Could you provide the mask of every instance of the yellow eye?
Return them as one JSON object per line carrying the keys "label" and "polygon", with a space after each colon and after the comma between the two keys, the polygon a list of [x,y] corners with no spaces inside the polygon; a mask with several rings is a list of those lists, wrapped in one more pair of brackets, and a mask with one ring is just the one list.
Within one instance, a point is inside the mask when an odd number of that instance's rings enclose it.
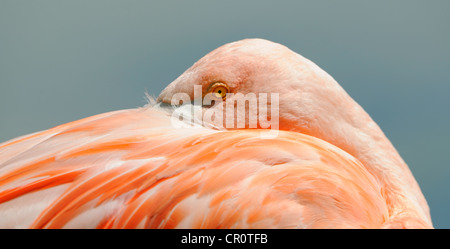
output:
{"label": "yellow eye", "polygon": [[211,86],[211,92],[214,97],[223,99],[223,101],[226,97],[226,95],[229,91],[229,89],[227,85],[223,83],[219,82],[214,84]]}

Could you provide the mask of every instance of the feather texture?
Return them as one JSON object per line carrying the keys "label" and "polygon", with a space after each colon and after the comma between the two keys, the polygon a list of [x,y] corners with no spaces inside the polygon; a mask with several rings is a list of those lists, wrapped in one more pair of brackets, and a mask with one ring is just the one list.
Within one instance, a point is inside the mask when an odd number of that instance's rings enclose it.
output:
{"label": "feather texture", "polygon": [[[259,228],[267,227],[284,228],[355,227],[368,228],[381,226],[387,218],[387,210],[377,182],[358,160],[333,145],[313,137],[293,132],[283,132],[275,139],[260,139],[254,130],[216,131],[204,128],[170,129],[170,115],[151,107],[119,111],[77,121],[0,145],[0,180],[0,214],[2,227],[67,228]],[[82,142],[74,137],[85,137]]]}

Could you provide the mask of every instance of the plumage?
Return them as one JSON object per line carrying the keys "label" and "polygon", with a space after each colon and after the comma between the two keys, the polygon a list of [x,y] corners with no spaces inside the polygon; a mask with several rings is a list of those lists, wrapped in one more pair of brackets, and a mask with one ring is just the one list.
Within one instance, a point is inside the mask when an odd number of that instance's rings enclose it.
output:
{"label": "plumage", "polygon": [[[65,124],[0,144],[0,228],[26,228],[383,228],[432,228],[427,204],[411,172],[379,128],[331,77],[311,62],[281,45],[260,39],[248,39],[222,46],[201,59],[165,89],[158,98],[158,102],[139,108],[105,113]],[[186,93],[194,99],[193,84],[201,84],[204,94],[210,83],[216,81],[226,82],[233,93],[264,92],[280,92],[279,131],[275,137],[261,138],[262,129],[215,129],[203,124],[174,128],[173,111],[175,107],[164,107],[175,93]],[[218,107],[202,107],[201,111]]]}

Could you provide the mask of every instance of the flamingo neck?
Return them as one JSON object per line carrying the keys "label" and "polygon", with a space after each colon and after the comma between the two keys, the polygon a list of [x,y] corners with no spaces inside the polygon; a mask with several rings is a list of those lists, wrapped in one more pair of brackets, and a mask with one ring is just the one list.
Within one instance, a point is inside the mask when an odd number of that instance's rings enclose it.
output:
{"label": "flamingo neck", "polygon": [[[391,221],[401,219],[405,219],[405,217],[414,217],[421,226],[427,227],[431,227],[431,220],[427,203],[416,181],[408,167],[392,144],[379,127],[363,109],[349,96],[343,91],[344,96],[340,97],[341,104],[330,104],[326,107],[322,106],[323,110],[329,110],[327,115],[322,115],[320,110],[316,109],[311,117],[311,109],[306,116],[305,112],[297,113],[297,119],[293,122],[291,115],[289,121],[280,117],[280,129],[292,130],[314,136],[326,141],[342,149],[358,159],[377,180],[380,186],[380,190],[386,199],[386,203]],[[345,110],[345,114],[341,113]]]}

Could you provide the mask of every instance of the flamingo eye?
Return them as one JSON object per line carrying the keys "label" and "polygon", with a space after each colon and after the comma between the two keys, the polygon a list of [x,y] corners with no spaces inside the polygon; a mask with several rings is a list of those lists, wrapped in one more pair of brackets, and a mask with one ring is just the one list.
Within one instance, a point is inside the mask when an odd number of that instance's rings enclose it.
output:
{"label": "flamingo eye", "polygon": [[226,95],[229,91],[229,89],[227,85],[223,83],[219,82],[215,83],[211,86],[211,92],[213,96],[219,99],[225,100],[226,96]]}

